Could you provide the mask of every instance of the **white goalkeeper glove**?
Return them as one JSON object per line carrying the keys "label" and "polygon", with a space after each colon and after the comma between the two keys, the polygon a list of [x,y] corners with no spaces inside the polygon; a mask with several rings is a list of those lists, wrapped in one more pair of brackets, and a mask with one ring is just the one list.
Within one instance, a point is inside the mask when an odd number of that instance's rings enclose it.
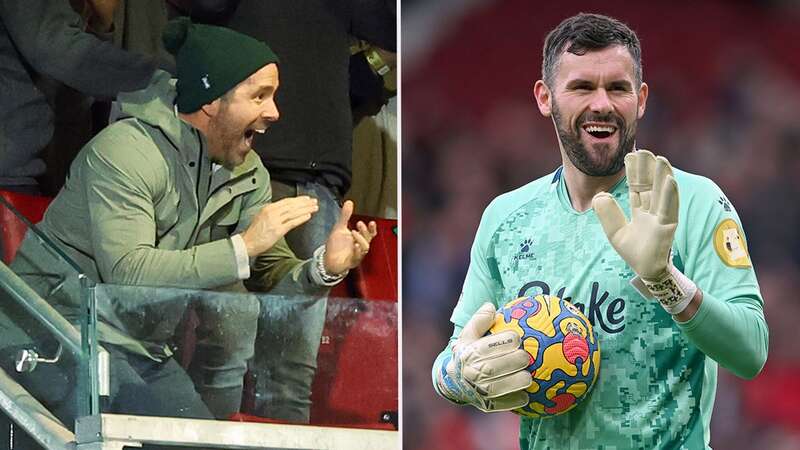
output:
{"label": "white goalkeeper glove", "polygon": [[476,312],[465,326],[457,340],[453,345],[453,354],[444,360],[437,374],[437,386],[440,393],[449,400],[461,404],[470,404],[483,412],[507,411],[525,406],[528,402],[528,394],[524,390],[530,386],[532,379],[530,373],[525,370],[530,363],[530,357],[526,351],[520,349],[520,336],[511,330],[487,336],[483,336],[494,323],[495,307],[490,303],[485,303]]}
{"label": "white goalkeeper glove", "polygon": [[628,264],[638,276],[631,282],[645,297],[655,297],[669,314],[676,315],[685,310],[697,291],[696,285],[671,264],[671,249],[678,222],[679,204],[679,194],[670,163],[663,156],[656,157],[648,150],[639,150],[625,155],[625,165],[630,197],[631,221],[627,220],[621,208],[611,194],[602,191],[593,197],[592,205],[611,245]]}

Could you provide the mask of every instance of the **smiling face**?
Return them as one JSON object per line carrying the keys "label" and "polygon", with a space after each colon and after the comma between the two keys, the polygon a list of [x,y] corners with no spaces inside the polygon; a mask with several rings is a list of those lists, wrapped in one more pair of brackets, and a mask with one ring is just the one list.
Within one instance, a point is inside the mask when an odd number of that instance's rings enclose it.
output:
{"label": "smiling face", "polygon": [[279,84],[277,64],[268,64],[237,85],[222,97],[207,105],[210,118],[206,135],[209,145],[209,154],[212,161],[230,170],[241,164],[250,151],[255,133],[263,133],[280,117],[274,99]]}
{"label": "smiling face", "polygon": [[581,55],[565,52],[560,56],[551,87],[539,80],[534,88],[537,103],[542,114],[553,119],[563,154],[571,164],[588,176],[609,176],[620,172],[624,166],[624,155],[633,150],[637,122],[644,114],[648,88],[645,83],[637,84],[635,76],[633,57],[625,46],[613,45],[599,50],[590,50]]}

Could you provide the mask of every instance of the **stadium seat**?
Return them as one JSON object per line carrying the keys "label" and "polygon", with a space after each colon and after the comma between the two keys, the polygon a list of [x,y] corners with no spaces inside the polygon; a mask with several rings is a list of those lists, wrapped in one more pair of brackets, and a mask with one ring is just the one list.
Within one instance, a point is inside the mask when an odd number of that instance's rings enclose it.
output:
{"label": "stadium seat", "polygon": [[368,255],[353,275],[354,281],[358,295],[355,297],[374,300],[385,300],[397,302],[398,297],[398,280],[397,267],[398,247],[397,220],[384,219],[365,217],[355,217],[355,221],[362,220],[366,223],[372,219],[377,223],[378,234],[371,243]]}
{"label": "stadium seat", "polygon": [[331,297],[364,298],[362,299],[397,301],[398,296],[397,285],[398,287],[397,261],[398,251],[397,220],[354,215],[350,221],[351,228],[360,220],[366,222],[375,221],[378,229],[378,234],[371,244],[369,253],[360,266],[352,271],[344,281],[331,290]]}
{"label": "stadium seat", "polygon": [[[330,425],[352,425],[381,428],[390,423],[398,408],[398,390],[397,311],[384,302],[398,302],[397,221],[355,215],[351,220],[351,227],[359,220],[366,222],[373,219],[378,227],[378,234],[371,244],[370,252],[364,260],[330,296],[362,299],[353,304],[353,308],[339,309],[329,308],[318,358],[319,369],[312,388],[312,423]],[[391,309],[395,314],[394,320],[389,320],[385,313]]]}
{"label": "stadium seat", "polygon": [[395,420],[398,407],[398,353],[397,310],[386,302],[370,300],[356,300],[345,308],[332,308],[330,303],[322,340],[317,360],[319,367],[312,388],[312,400],[311,417],[312,423],[322,425],[379,426]]}
{"label": "stadium seat", "polygon": [[[2,240],[2,259],[7,265],[12,261],[26,233],[28,226],[21,220],[9,209],[4,204],[0,204],[0,237]],[[41,220],[45,211],[52,200],[50,197],[37,196],[8,191],[4,191],[0,190],[0,196],[15,208],[31,222],[35,224]]]}

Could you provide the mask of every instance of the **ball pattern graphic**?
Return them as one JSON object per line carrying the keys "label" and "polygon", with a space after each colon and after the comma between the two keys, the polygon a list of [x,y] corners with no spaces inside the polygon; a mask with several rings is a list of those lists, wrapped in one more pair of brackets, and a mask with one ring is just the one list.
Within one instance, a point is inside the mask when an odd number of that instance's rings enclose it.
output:
{"label": "ball pattern graphic", "polygon": [[573,304],[554,296],[539,295],[530,297],[522,297],[508,303],[497,312],[490,334],[512,330],[521,336],[521,348],[530,354],[530,363],[527,369],[533,380],[527,391],[530,400],[527,405],[513,411],[521,415],[536,418],[555,416],[571,410],[587,397],[597,378],[600,365],[600,350],[599,343],[589,320]]}

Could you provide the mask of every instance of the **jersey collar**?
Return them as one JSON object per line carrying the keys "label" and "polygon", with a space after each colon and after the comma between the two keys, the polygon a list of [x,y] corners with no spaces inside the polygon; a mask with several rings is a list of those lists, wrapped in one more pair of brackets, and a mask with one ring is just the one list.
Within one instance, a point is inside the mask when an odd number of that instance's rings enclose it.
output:
{"label": "jersey collar", "polygon": [[[593,211],[592,207],[584,212],[579,212],[574,209],[569,199],[569,195],[563,174],[563,166],[560,166],[555,172],[551,181],[550,188],[551,192],[554,190],[559,202],[566,211],[575,215],[582,215]],[[627,178],[625,175],[611,188],[610,192],[615,198],[619,199],[624,196],[628,189]]]}

